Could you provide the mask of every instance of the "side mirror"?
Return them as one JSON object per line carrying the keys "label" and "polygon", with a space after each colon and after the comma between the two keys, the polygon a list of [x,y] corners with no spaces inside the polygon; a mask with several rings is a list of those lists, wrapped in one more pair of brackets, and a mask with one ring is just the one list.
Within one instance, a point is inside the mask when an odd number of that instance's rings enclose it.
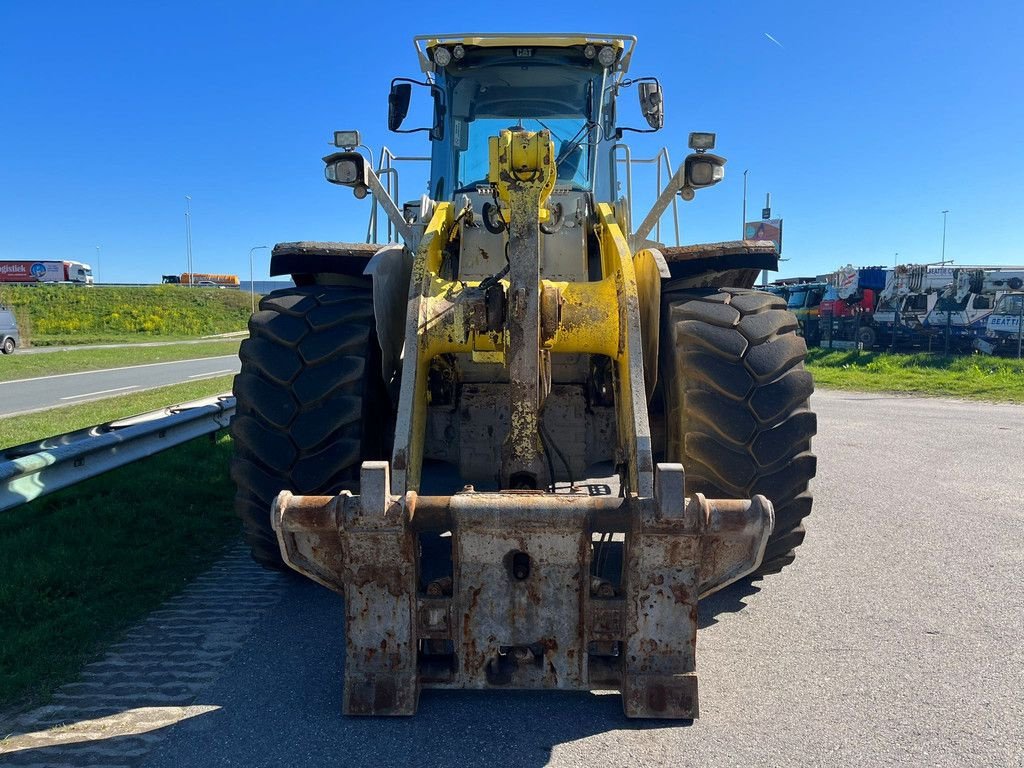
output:
{"label": "side mirror", "polygon": [[[423,131],[429,132],[430,138],[436,141],[441,141],[444,137],[444,123],[446,111],[444,103],[442,90],[434,83],[417,81],[404,78],[396,78],[392,82],[388,100],[389,104],[388,117],[388,127],[390,131],[400,133],[413,133]],[[429,87],[433,98],[433,123],[431,128],[418,128],[402,130],[401,126],[408,114],[413,85]]]}
{"label": "side mirror", "polygon": [[652,129],[656,131],[664,127],[664,105],[662,89],[658,81],[646,81],[638,83],[638,95],[641,112]]}
{"label": "side mirror", "polygon": [[393,132],[398,131],[407,116],[410,103],[412,86],[407,82],[392,83],[388,99],[388,129]]}

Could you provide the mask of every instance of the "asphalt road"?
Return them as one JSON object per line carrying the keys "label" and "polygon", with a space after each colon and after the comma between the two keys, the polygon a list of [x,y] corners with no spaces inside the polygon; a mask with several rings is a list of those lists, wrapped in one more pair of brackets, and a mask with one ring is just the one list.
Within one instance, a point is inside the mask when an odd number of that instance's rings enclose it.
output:
{"label": "asphalt road", "polygon": [[4,382],[0,382],[0,417],[8,416],[110,397],[178,383],[237,373],[240,365],[237,354],[213,357],[47,376]]}
{"label": "asphalt road", "polygon": [[[249,626],[227,661],[211,669],[181,703],[190,704],[140,737],[107,738],[108,752],[76,753],[118,765],[115,748],[136,750],[130,764],[159,768],[268,765],[531,766],[907,766],[1019,766],[1024,764],[1024,649],[1020,636],[1024,617],[1024,442],[1021,437],[1024,407],[828,392],[813,397],[819,417],[817,496],[807,539],[794,565],[758,585],[728,589],[702,604],[703,627],[698,634],[701,718],[690,725],[624,720],[618,695],[530,692],[423,692],[417,717],[402,719],[346,719],[339,714],[343,649],[341,598],[311,583],[276,575],[270,584],[253,581]],[[163,633],[168,643],[187,635],[198,648],[235,648],[229,620],[217,625],[221,645],[176,626],[174,614],[164,612],[149,631]],[[24,750],[15,764],[61,760],[64,753],[55,748]],[[177,608],[188,630],[197,633],[208,610],[192,609],[188,599]],[[215,584],[206,590],[226,610],[246,604]],[[103,663],[135,680],[127,655]],[[143,698],[119,700],[117,712],[147,705]],[[99,750],[95,734],[77,747]],[[181,654],[192,670],[204,669],[193,656]]]}

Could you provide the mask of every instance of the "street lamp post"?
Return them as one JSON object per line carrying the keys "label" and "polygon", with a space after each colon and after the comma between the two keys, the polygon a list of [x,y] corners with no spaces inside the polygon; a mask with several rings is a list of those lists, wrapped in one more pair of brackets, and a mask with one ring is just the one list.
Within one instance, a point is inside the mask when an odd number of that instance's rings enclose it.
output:
{"label": "street lamp post", "polygon": [[265,245],[252,247],[249,252],[250,280],[251,306],[252,315],[255,312],[254,272],[253,265],[253,254],[255,250],[266,249],[269,247]]}
{"label": "street lamp post", "polygon": [[946,231],[947,214],[949,213],[949,210],[942,210],[943,218],[943,230],[942,239],[941,260],[942,264],[945,264],[945,259],[944,255],[945,253]]}
{"label": "street lamp post", "polygon": [[185,215],[186,227],[186,245],[187,271],[189,276],[188,283],[191,288],[193,281],[192,247],[191,230],[191,224],[190,205],[191,197],[186,194],[186,211]]}
{"label": "street lamp post", "polygon": [[746,210],[747,196],[747,179],[749,170],[743,170],[743,196],[742,211],[741,234],[741,240],[745,239]]}
{"label": "street lamp post", "polygon": [[100,244],[95,246],[96,252],[96,266],[94,282],[99,284],[100,280],[100,252],[101,248]]}

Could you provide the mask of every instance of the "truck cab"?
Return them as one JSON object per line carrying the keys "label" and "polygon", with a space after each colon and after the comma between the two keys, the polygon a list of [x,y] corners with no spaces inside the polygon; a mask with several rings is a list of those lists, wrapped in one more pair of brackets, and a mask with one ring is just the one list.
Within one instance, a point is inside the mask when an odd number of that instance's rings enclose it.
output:
{"label": "truck cab", "polygon": [[925,326],[935,333],[949,333],[951,339],[959,345],[970,344],[972,340],[985,334],[986,325],[1000,294],[970,292],[959,297],[951,290],[943,293],[938,299],[934,307],[926,316]]}
{"label": "truck cab", "polygon": [[65,280],[69,282],[90,285],[94,284],[94,276],[90,265],[74,261],[67,261],[64,263],[65,269]]}
{"label": "truck cab", "polygon": [[1024,321],[1024,292],[1015,291],[1002,294],[994,309],[987,319],[984,337],[976,340],[975,347],[988,354],[1001,350],[1012,351],[1020,348]]}
{"label": "truck cab", "polygon": [[913,292],[880,299],[873,315],[874,324],[881,339],[891,339],[895,336],[896,342],[913,342],[923,331],[925,319],[938,302],[939,293],[935,291]]}
{"label": "truck cab", "polygon": [[823,282],[815,282],[788,286],[788,294],[787,307],[797,318],[801,334],[806,340],[808,346],[818,346],[822,337],[822,330],[820,320],[820,305],[829,286]]}
{"label": "truck cab", "polygon": [[841,294],[841,289],[830,285],[825,292],[819,306],[819,321],[822,326],[822,335],[832,339],[861,342],[865,348],[871,348],[878,342],[878,336],[872,320],[877,298],[876,290],[865,288],[845,298]]}

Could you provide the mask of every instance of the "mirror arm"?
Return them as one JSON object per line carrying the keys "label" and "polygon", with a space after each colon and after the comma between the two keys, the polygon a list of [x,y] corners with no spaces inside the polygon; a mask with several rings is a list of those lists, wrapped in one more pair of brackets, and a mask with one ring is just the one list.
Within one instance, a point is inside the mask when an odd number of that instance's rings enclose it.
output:
{"label": "mirror arm", "polygon": [[660,129],[651,128],[647,129],[642,129],[627,127],[618,127],[615,129],[616,135],[616,140],[621,139],[624,132],[645,133],[654,133],[659,131]]}

